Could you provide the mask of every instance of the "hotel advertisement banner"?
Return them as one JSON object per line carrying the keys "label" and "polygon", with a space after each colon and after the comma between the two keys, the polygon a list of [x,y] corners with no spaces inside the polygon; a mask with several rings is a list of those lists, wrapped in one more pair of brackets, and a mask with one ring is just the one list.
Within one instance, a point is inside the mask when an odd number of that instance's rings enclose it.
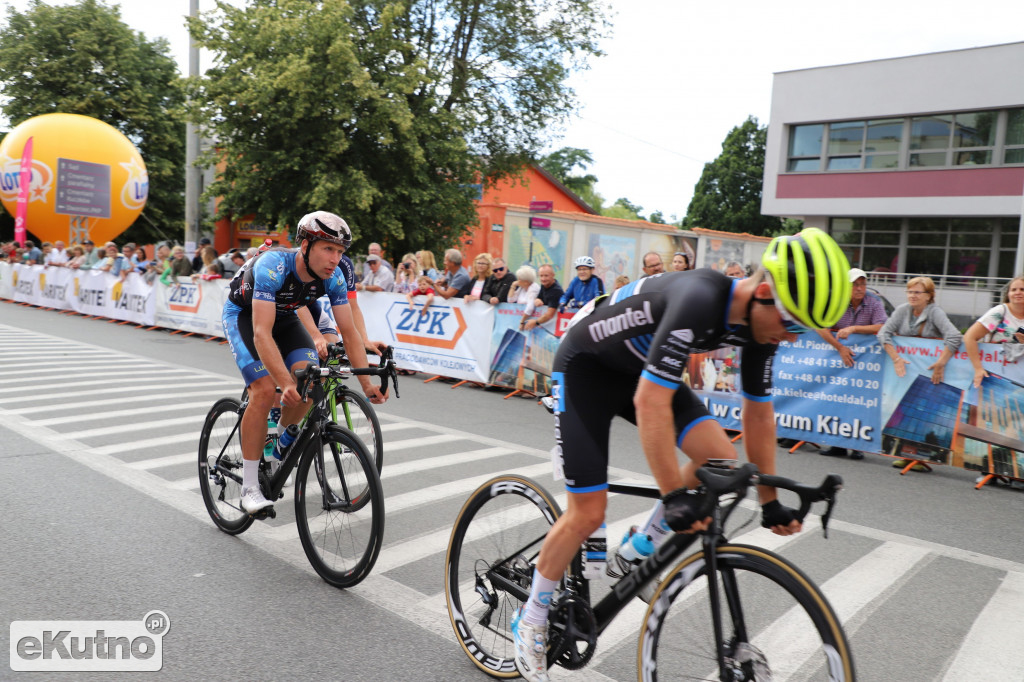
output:
{"label": "hotel advertisement banner", "polygon": [[[490,372],[487,383],[517,390],[524,390],[537,395],[545,395],[550,392],[551,374],[559,339],[556,335],[557,318],[553,318],[547,322],[528,331],[519,328],[525,309],[525,305],[505,303],[496,306],[490,342],[491,353]],[[540,316],[534,313],[534,319]]]}

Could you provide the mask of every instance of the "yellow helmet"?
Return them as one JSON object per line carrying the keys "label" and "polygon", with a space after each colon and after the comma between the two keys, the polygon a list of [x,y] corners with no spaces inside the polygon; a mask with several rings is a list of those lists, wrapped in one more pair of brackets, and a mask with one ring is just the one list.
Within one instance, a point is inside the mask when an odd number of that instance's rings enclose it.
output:
{"label": "yellow helmet", "polygon": [[793,235],[777,237],[771,241],[762,257],[762,264],[771,277],[778,302],[799,323],[810,328],[827,328],[833,326],[842,316],[850,304],[849,264],[838,244],[824,231],[811,227]]}

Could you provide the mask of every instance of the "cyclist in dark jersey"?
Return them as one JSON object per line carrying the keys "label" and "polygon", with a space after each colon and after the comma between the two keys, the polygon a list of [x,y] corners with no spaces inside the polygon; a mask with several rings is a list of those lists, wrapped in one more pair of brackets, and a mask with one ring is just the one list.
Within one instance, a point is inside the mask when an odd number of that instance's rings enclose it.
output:
{"label": "cyclist in dark jersey", "polygon": [[[338,265],[342,255],[351,242],[351,232],[344,220],[331,213],[319,211],[304,216],[297,226],[298,250],[271,249],[246,262],[232,280],[223,313],[225,331],[234,357],[249,390],[249,403],[241,422],[241,440],[243,455],[243,476],[241,506],[250,514],[272,505],[261,493],[258,483],[258,468],[267,433],[267,418],[276,396],[276,387],[280,387],[282,407],[281,425],[298,423],[308,406],[301,401],[292,371],[318,358],[314,343],[299,317],[313,323],[307,306],[326,293],[354,367],[366,367],[367,362],[362,340],[348,308],[345,277]],[[366,376],[358,378],[370,402],[379,404],[387,400]]]}
{"label": "cyclist in dark jersey", "polygon": [[[553,387],[557,449],[569,493],[566,511],[549,530],[537,561],[530,597],[513,623],[517,668],[528,681],[546,681],[546,612],[557,583],[584,541],[603,523],[607,498],[608,439],[611,420],[618,415],[637,425],[647,462],[663,496],[631,547],[653,551],[675,531],[703,531],[710,519],[697,517],[704,501],[695,471],[709,459],[736,459],[735,447],[683,378],[691,354],[731,345],[742,348],[741,369],[744,443],[748,458],[764,473],[775,474],[775,426],[771,395],[772,360],[778,343],[808,329],[830,327],[841,316],[849,302],[848,262],[836,243],[823,231],[810,227],[797,235],[777,238],[766,249],[761,268],[753,277],[738,281],[711,270],[682,271],[648,276],[588,304],[575,316],[560,345],[554,362]],[[801,530],[791,511],[777,502],[775,489],[759,486],[763,525],[784,536]],[[641,561],[633,550],[629,559],[609,552],[607,574],[619,579]],[[690,458],[680,466],[675,448],[681,449]]]}

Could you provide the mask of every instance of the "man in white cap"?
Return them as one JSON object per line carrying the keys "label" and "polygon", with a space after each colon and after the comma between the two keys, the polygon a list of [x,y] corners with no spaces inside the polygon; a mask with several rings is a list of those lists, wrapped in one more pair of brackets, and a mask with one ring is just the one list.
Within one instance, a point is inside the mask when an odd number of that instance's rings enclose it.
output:
{"label": "man in white cap", "polygon": [[[876,335],[888,318],[883,304],[880,298],[867,292],[866,272],[858,268],[851,268],[849,274],[851,285],[851,302],[845,313],[831,330],[823,329],[815,330],[822,338],[836,349],[846,366],[850,367],[854,366],[854,355],[851,348],[839,342],[853,334],[865,334]],[[820,453],[827,456],[847,456],[847,450],[843,448],[833,447]],[[864,454],[852,450],[849,454],[851,459],[862,459]]]}
{"label": "man in white cap", "polygon": [[392,291],[394,287],[394,277],[388,269],[382,265],[383,261],[379,255],[371,253],[366,259],[366,263],[369,269],[369,273],[360,283],[356,285],[357,290],[364,291],[378,292],[383,291]]}

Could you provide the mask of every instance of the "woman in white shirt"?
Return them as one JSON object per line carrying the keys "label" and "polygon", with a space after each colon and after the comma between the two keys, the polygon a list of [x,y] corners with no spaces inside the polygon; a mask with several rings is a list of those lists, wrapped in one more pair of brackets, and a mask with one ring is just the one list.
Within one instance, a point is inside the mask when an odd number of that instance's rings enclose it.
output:
{"label": "woman in white shirt", "polygon": [[1009,361],[1017,361],[1024,353],[1024,333],[1018,330],[1024,328],[1024,275],[1019,275],[1009,282],[1003,296],[1002,303],[984,313],[967,331],[963,337],[965,349],[974,369],[974,386],[978,387],[988,374],[982,365],[979,346],[979,342],[1009,344],[1003,348],[1004,358]]}
{"label": "woman in white shirt", "polygon": [[524,313],[528,315],[532,314],[535,304],[536,299],[538,298],[541,287],[537,280],[537,274],[535,269],[528,265],[524,265],[516,271],[516,276],[517,280],[512,284],[508,294],[508,303],[518,303],[527,305]]}

